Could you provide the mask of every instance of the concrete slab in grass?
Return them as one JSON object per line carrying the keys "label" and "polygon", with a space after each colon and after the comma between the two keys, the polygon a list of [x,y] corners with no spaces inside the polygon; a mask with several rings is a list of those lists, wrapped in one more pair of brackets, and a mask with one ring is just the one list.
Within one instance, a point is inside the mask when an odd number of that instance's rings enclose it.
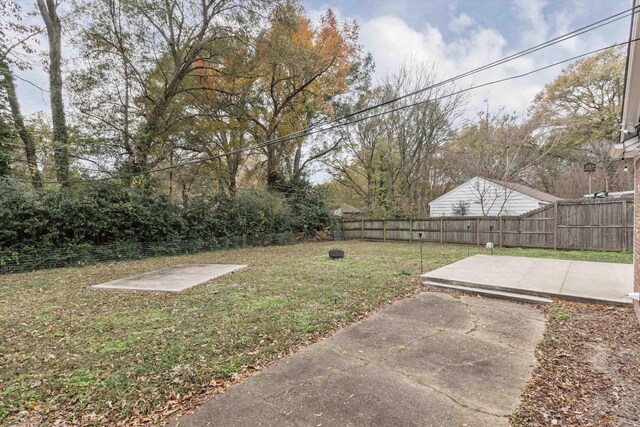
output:
{"label": "concrete slab in grass", "polygon": [[168,292],[179,292],[184,290],[207,282],[228,273],[234,272],[248,266],[244,265],[204,264],[182,264],[166,268],[152,271],[134,276],[92,286],[97,289],[126,290]]}

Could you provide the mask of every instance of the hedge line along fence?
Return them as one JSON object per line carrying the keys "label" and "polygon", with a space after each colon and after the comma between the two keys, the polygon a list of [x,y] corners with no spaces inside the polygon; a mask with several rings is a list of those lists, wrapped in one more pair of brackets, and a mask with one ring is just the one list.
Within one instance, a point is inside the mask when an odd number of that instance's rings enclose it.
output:
{"label": "hedge line along fence", "polygon": [[421,219],[400,219],[388,220],[368,219],[343,221],[344,238],[377,241],[420,241],[446,243],[483,245],[491,241],[495,246],[510,247],[618,251],[633,251],[633,201],[624,199],[612,201],[565,201],[552,204],[520,216],[484,217],[437,217]]}
{"label": "hedge line along fence", "polygon": [[9,250],[0,250],[0,274],[17,273],[42,269],[88,265],[104,262],[144,259],[154,257],[183,255],[234,248],[291,244],[295,242],[295,235],[289,232],[249,236],[225,236],[204,240],[180,240],[160,242],[126,242],[103,245],[77,244],[50,250],[36,250],[17,252]]}

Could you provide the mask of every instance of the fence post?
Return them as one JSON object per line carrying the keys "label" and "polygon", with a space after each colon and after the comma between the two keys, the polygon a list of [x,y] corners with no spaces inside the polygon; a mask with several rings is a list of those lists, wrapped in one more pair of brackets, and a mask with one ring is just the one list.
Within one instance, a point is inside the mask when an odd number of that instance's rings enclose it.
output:
{"label": "fence post", "polygon": [[622,247],[623,252],[626,252],[628,243],[627,242],[627,201],[626,199],[622,201],[622,205],[623,213],[622,211],[623,232],[622,240],[623,244],[623,249]]}
{"label": "fence post", "polygon": [[476,220],[476,238],[477,246],[480,246],[480,220],[478,217]]}
{"label": "fence post", "polygon": [[442,245],[443,241],[443,217],[441,217],[440,220],[440,242]]}
{"label": "fence post", "polygon": [[364,240],[364,219],[362,219],[361,222],[361,240]]}
{"label": "fence post", "polygon": [[386,237],[387,233],[386,228],[386,224],[387,220],[385,218],[383,221],[383,241],[386,242]]}
{"label": "fence post", "polygon": [[410,222],[409,227],[409,242],[412,243],[413,229],[413,219],[410,219],[409,222]]}
{"label": "fence post", "polygon": [[553,223],[554,228],[553,233],[553,249],[557,251],[558,243],[558,203],[554,201],[554,219]]}
{"label": "fence post", "polygon": [[499,246],[502,247],[503,247],[503,218],[501,217],[499,217]]}

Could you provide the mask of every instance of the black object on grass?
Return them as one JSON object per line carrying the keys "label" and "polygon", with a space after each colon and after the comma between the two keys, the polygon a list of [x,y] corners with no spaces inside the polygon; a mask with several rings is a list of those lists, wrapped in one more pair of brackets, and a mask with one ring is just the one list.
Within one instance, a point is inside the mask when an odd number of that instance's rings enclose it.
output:
{"label": "black object on grass", "polygon": [[344,257],[344,250],[340,249],[331,249],[329,252],[329,257],[332,259],[340,259]]}

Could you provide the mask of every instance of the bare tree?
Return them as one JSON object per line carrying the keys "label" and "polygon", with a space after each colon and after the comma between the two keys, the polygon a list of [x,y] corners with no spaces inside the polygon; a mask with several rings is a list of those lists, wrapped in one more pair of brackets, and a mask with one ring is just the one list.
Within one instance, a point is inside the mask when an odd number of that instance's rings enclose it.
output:
{"label": "bare tree", "polygon": [[500,185],[481,179],[476,186],[472,186],[471,190],[481,207],[483,215],[503,215],[513,189],[509,186],[509,182],[523,183],[532,186],[537,180],[536,167],[559,146],[560,137],[537,133],[531,122],[522,122],[518,116],[500,110],[493,115],[486,111],[480,115],[479,120],[464,127],[447,150],[447,156],[451,157],[456,169],[462,172],[459,179],[466,180],[475,176],[501,181],[505,185]]}
{"label": "bare tree", "polygon": [[[451,85],[441,85],[393,103],[393,107],[387,107],[388,113],[356,123],[353,127],[343,131],[344,141],[341,147],[325,161],[329,170],[336,181],[356,191],[373,211],[380,210],[391,216],[410,215],[426,212],[429,201],[435,196],[431,190],[442,186],[444,165],[440,151],[452,136],[452,124],[463,102],[464,94]],[[397,71],[356,103],[354,109],[365,108],[432,85],[436,78],[431,68],[426,65],[408,61]]]}
{"label": "bare tree", "polygon": [[499,216],[507,213],[506,208],[513,191],[513,186],[508,183],[497,184],[489,180],[479,178],[471,187],[471,191],[475,198],[475,203],[479,204],[483,216]]}
{"label": "bare tree", "polygon": [[[432,195],[427,194],[435,165],[434,158],[438,152],[452,137],[452,123],[464,100],[464,92],[460,92],[454,85],[435,86],[393,106],[407,108],[391,113],[385,121],[386,135],[390,149],[393,154],[386,157],[389,161],[388,167],[393,180],[392,187],[401,212],[411,214],[424,211]],[[396,97],[406,93],[411,93],[432,85],[437,79],[432,67],[426,64],[409,61],[402,65],[398,71],[386,79],[384,85],[390,97]]]}
{"label": "bare tree", "polygon": [[[339,132],[341,143],[331,155],[322,160],[328,171],[337,182],[344,186],[353,190],[365,201],[365,205],[371,208],[375,206],[374,195],[378,176],[377,172],[379,168],[377,154],[384,142],[385,131],[382,118],[377,117],[358,122],[350,127],[341,128]],[[356,110],[364,109],[383,101],[384,97],[380,89],[374,89],[358,97],[352,108],[344,109],[346,114]]]}

